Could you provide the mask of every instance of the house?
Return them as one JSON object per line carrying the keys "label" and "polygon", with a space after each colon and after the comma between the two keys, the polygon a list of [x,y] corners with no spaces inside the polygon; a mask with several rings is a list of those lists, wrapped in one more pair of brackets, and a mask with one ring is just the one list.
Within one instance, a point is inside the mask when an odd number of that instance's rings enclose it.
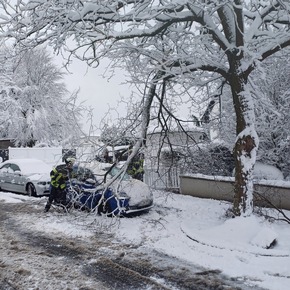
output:
{"label": "house", "polygon": [[206,132],[203,128],[195,126],[192,121],[192,126],[188,126],[187,122],[185,126],[171,126],[168,131],[164,131],[157,128],[148,132],[146,140],[145,159],[144,169],[145,171],[144,179],[147,184],[158,189],[175,189],[179,188],[179,179],[180,169],[178,165],[178,161],[180,157],[188,148],[196,145],[208,139]]}

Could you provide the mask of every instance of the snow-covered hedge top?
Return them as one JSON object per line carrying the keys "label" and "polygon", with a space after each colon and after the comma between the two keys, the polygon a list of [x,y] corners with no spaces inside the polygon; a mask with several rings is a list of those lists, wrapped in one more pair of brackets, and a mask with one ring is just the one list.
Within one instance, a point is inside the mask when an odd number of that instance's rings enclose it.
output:
{"label": "snow-covered hedge top", "polygon": [[[187,178],[185,177],[191,178],[208,180],[217,181],[234,182],[234,177],[222,176],[212,176],[201,174],[194,174],[186,173],[188,174],[183,174],[179,176]],[[254,184],[263,185],[273,186],[286,188],[290,188],[290,181],[278,180],[258,180],[254,179]]]}

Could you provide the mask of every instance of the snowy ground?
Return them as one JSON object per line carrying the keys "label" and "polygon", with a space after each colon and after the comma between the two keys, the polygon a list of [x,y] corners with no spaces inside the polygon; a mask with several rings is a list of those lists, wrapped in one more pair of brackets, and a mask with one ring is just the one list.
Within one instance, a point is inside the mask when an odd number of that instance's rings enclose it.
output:
{"label": "snowy ground", "polygon": [[[15,289],[23,290],[32,289],[125,289],[253,289],[288,290],[290,279],[290,225],[284,222],[269,222],[260,217],[254,216],[247,218],[225,219],[225,212],[230,207],[228,203],[211,200],[201,199],[164,192],[154,192],[155,206],[149,213],[138,217],[117,219],[74,211],[66,215],[55,208],[45,214],[42,211],[47,198],[32,198],[16,194],[0,192],[0,284],[0,289],[10,290]],[[277,242],[273,248],[265,249],[274,238]],[[122,281],[121,285],[117,283],[117,274]],[[206,282],[202,281],[200,277],[205,277]],[[222,275],[231,276],[230,280]],[[195,278],[199,273],[199,280]],[[285,211],[289,218],[290,213]]]}

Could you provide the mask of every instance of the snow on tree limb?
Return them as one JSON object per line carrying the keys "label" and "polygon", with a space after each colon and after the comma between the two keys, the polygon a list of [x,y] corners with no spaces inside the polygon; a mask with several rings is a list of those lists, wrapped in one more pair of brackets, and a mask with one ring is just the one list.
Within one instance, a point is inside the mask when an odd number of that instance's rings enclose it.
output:
{"label": "snow on tree limb", "polygon": [[[40,0],[28,1],[19,1],[13,11],[7,5],[7,1],[1,1],[7,15],[10,10],[11,14],[1,18],[2,37],[14,37],[19,44],[30,47],[47,41],[56,51],[64,49],[90,64],[97,63],[102,56],[114,54],[116,61],[134,56],[143,64],[144,71],[135,73],[162,73],[161,79],[183,84],[187,81],[193,85],[206,84],[216,82],[214,86],[218,86],[218,78],[224,78],[231,91],[236,117],[236,133],[238,137],[235,149],[236,168],[235,201],[234,206],[236,215],[247,214],[251,211],[252,181],[251,172],[258,144],[255,128],[253,96],[249,88],[252,73],[260,62],[282,49],[290,45],[289,16],[289,2],[284,0],[264,1],[257,0],[249,1],[236,0],[226,1],[157,1],[153,0],[135,1],[104,1],[100,0],[88,1],[44,1]],[[146,129],[148,125],[148,109],[151,93],[156,87],[153,82],[144,100],[141,136],[133,150],[137,150],[146,135]],[[246,156],[245,160],[240,156]]]}

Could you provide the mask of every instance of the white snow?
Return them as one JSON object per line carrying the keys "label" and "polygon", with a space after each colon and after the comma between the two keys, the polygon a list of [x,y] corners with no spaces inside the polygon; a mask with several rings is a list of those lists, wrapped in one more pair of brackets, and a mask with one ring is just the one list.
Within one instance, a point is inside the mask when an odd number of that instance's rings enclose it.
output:
{"label": "white snow", "polygon": [[[57,215],[52,209],[47,215],[40,212],[38,218],[28,221],[32,230],[45,232],[50,236],[61,233],[71,237],[82,237],[87,238],[101,230],[105,229],[115,234],[116,242],[126,243],[156,250],[175,257],[212,269],[219,269],[225,274],[243,281],[253,287],[261,287],[271,290],[288,290],[290,278],[290,225],[281,221],[269,222],[265,218],[254,215],[230,219],[225,217],[225,212],[232,205],[228,203],[206,199],[202,199],[166,192],[154,191],[155,206],[149,213],[137,217],[117,219],[92,214],[80,213],[77,218],[72,214]],[[46,198],[33,198],[0,191],[0,201],[10,203],[30,200],[35,203],[45,206]],[[276,242],[274,247],[267,249],[266,248],[275,238]],[[286,215],[290,217],[290,212],[285,210]],[[267,214],[278,215],[273,211]],[[23,219],[29,219],[25,215]]]}
{"label": "white snow", "polygon": [[22,158],[20,159],[10,159],[5,162],[1,163],[1,167],[3,163],[4,164],[11,162],[14,163],[19,166],[20,169],[23,174],[34,174],[32,173],[41,174],[45,174],[49,175],[49,174],[51,170],[53,168],[41,160],[37,159],[27,158]]}

